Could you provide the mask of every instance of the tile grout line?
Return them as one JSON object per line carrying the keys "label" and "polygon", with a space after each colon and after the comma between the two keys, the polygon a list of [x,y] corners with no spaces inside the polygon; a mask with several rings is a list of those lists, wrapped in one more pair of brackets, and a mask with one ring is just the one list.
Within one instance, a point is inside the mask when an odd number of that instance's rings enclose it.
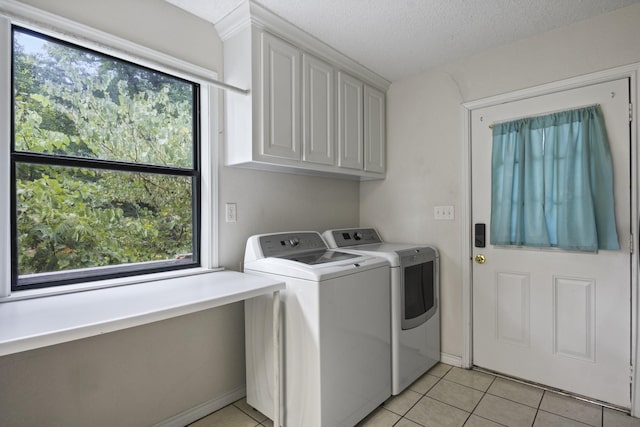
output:
{"label": "tile grout line", "polygon": [[535,425],[535,422],[538,416],[540,411],[540,407],[545,395],[547,391],[545,390],[543,390],[543,392],[539,402],[538,403],[536,410],[536,413],[533,421],[532,426]]}
{"label": "tile grout line", "polygon": [[[491,382],[488,386],[483,392],[483,394],[474,407],[470,412],[469,416],[468,416],[463,425],[463,426],[467,423],[471,416],[472,415],[474,415],[474,411],[476,410],[480,403],[485,397],[488,393],[488,391],[495,381],[497,377],[494,376]],[[486,419],[483,417],[479,417],[484,419]],[[491,421],[495,422],[496,421],[490,420]]]}
{"label": "tile grout line", "polygon": [[[430,387],[424,392],[426,393],[417,393],[422,395],[405,413],[404,415],[401,415],[401,419],[396,422],[394,425],[401,421],[400,420],[405,419],[420,425],[424,427],[423,425],[405,417],[406,413],[407,415],[411,409],[417,405],[417,403],[425,397],[427,397],[427,393],[433,389],[440,381],[444,379],[444,376],[453,368],[450,368]],[[428,370],[424,375],[428,374]]]}
{"label": "tile grout line", "polygon": [[564,396],[593,405],[609,409],[630,415],[629,409],[624,407],[619,406],[587,397],[582,395],[572,393],[568,391],[516,377],[508,376],[510,375],[475,366],[469,369],[471,370],[495,376],[502,379],[533,387],[545,391],[549,392],[555,395]]}
{"label": "tile grout line", "polygon": [[482,400],[483,400],[487,393],[487,391],[491,385],[495,380],[495,376],[494,378],[491,382],[487,388],[487,390],[483,391],[483,395],[482,396],[478,401],[474,407],[473,407],[464,423],[463,422],[463,426],[465,425],[473,414],[475,410]]}
{"label": "tile grout line", "polygon": [[[566,416],[553,412],[546,411],[541,409],[542,402],[547,394],[573,397],[562,393],[558,393],[553,390],[544,389],[540,387],[534,387],[539,389],[542,391],[542,395],[536,406],[536,407],[528,405],[524,403],[510,399],[506,397],[494,394],[489,392],[490,387],[486,390],[485,395],[491,395],[505,400],[511,402],[531,408],[536,410],[532,425],[533,426],[539,415],[540,411],[546,412],[553,415],[566,420],[583,424],[584,425],[591,425],[582,421]],[[598,407],[601,412],[601,422],[600,427],[604,427],[604,412],[605,406],[592,402],[585,402]],[[497,378],[502,378],[508,381],[510,380],[496,374],[494,381],[492,381],[492,385]],[[513,381],[525,385],[530,385],[519,381]],[[597,426],[590,426],[593,427],[599,427]],[[494,422],[493,420],[489,420]]]}
{"label": "tile grout line", "polygon": [[[445,378],[446,374],[447,374],[453,370],[453,368],[451,368],[425,393],[422,397],[427,397],[435,401],[443,404],[452,408],[466,412],[466,410],[457,407],[453,405],[430,396],[427,396],[427,393],[431,390],[442,380],[464,387],[471,389],[469,390],[479,391],[483,393],[483,395],[478,401],[472,410],[467,414],[469,414],[462,425],[463,426],[467,423],[469,419],[479,404],[488,392],[488,391],[491,386],[495,381],[497,377],[492,375],[492,380],[484,391],[476,389],[467,385],[456,382]],[[501,425],[503,425],[495,421],[476,415],[478,417],[495,423]],[[412,407],[417,404],[417,401]],[[413,420],[409,419],[408,420],[413,422]]]}
{"label": "tile grout line", "polygon": [[[448,370],[439,377],[435,375],[431,375],[439,379],[423,393],[417,393],[421,395],[421,396],[405,413],[404,415],[400,415],[401,417],[394,425],[394,426],[398,423],[403,419],[405,419],[411,422],[419,425],[423,427],[423,425],[412,420],[404,416],[419,403],[424,397],[430,397],[426,395],[430,391],[439,383],[443,380],[446,375],[454,368],[450,367]],[[430,372],[428,371],[423,375],[426,375]]]}
{"label": "tile grout line", "polygon": [[[256,418],[249,413],[248,413],[236,404],[238,402],[242,400],[242,399],[232,403],[232,405],[243,413],[250,417],[250,418],[254,420],[259,424],[256,425],[263,425],[261,424],[265,421],[263,420],[261,421]],[[261,414],[262,413],[252,407],[247,403],[247,404],[252,410]]]}
{"label": "tile grout line", "polygon": [[[536,412],[536,416],[534,419],[534,423],[540,411],[542,411],[563,419],[571,421],[575,423],[579,423],[585,425],[591,425],[582,421],[566,416],[553,412],[542,410],[541,407],[542,402],[547,393],[558,394],[554,392],[549,390],[544,390],[543,395],[539,402],[537,411]],[[596,406],[599,406],[601,411],[601,427],[604,427],[603,412],[604,414],[604,407],[596,404]],[[590,426],[593,427],[598,427],[596,426]]]}
{"label": "tile grout line", "polygon": [[578,401],[581,401],[593,406],[597,406],[600,410],[601,414],[600,416],[601,420],[601,424],[600,427],[604,427],[604,412],[605,406],[597,404],[598,403],[588,402],[580,399],[576,399],[572,396],[554,392],[553,390],[544,390],[543,397],[540,402],[538,412],[542,411],[564,419],[579,423],[586,426],[594,427],[598,427],[583,421],[567,416],[554,412],[547,410],[542,410],[540,407],[545,396],[548,392],[551,395],[565,396],[566,397],[573,398]]}
{"label": "tile grout line", "polygon": [[[530,405],[522,402],[520,401],[514,400],[504,396],[492,393],[489,392],[489,389],[487,389],[486,394],[488,394],[491,396],[506,400],[510,402],[525,406],[534,409],[538,410],[542,399],[541,398],[536,407]],[[511,380],[503,378],[503,377],[496,376],[495,379],[501,379],[507,381],[511,381]],[[512,382],[523,385],[528,386],[527,384],[522,383],[515,381]],[[543,392],[543,396],[546,390],[542,389],[538,389]]]}
{"label": "tile grout line", "polygon": [[492,423],[496,424],[500,426],[509,427],[506,425],[496,421],[477,414],[471,414],[483,420],[489,421]]}

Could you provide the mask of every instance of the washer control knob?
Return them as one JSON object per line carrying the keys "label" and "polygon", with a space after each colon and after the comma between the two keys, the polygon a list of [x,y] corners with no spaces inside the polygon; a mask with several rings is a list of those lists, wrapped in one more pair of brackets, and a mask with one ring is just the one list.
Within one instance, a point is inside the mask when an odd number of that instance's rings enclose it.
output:
{"label": "washer control knob", "polygon": [[300,242],[298,238],[293,238],[289,240],[289,242],[293,248],[294,247],[297,246]]}
{"label": "washer control knob", "polygon": [[362,239],[363,236],[361,232],[355,232],[354,235],[354,240],[358,241]]}

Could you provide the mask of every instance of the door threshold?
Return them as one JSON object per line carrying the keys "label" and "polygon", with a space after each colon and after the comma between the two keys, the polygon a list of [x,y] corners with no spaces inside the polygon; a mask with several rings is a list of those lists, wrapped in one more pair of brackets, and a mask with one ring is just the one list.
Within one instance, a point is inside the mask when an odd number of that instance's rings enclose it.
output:
{"label": "door threshold", "polygon": [[542,384],[516,377],[504,374],[499,372],[473,365],[471,368],[472,370],[484,373],[519,383],[555,393],[589,403],[597,405],[625,413],[625,414],[630,415],[630,408],[624,407],[577,394]]}

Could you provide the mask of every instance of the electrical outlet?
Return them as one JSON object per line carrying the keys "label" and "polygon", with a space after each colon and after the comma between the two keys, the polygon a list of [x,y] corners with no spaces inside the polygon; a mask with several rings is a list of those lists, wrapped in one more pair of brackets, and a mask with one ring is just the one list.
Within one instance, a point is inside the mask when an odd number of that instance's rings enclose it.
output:
{"label": "electrical outlet", "polygon": [[434,219],[439,220],[454,220],[454,206],[450,205],[446,205],[448,206],[435,206],[434,209]]}
{"label": "electrical outlet", "polygon": [[226,203],[225,206],[225,218],[226,222],[236,222],[237,220],[237,204],[235,203]]}

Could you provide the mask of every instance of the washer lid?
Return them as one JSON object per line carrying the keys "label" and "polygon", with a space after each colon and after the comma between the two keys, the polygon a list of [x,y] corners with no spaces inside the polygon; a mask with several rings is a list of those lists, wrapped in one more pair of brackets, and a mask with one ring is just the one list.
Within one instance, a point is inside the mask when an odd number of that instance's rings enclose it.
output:
{"label": "washer lid", "polygon": [[314,264],[307,264],[297,260],[278,257],[271,257],[258,259],[253,261],[245,262],[244,267],[244,272],[257,272],[284,277],[300,279],[319,282],[344,276],[356,274],[376,268],[385,268],[379,273],[389,277],[389,263],[381,258],[368,256],[361,254],[346,254],[353,256],[339,261],[335,260]]}
{"label": "washer lid", "polygon": [[278,257],[285,259],[298,262],[309,265],[316,265],[346,260],[359,257],[359,255],[330,250],[322,250],[306,253],[294,254]]}

